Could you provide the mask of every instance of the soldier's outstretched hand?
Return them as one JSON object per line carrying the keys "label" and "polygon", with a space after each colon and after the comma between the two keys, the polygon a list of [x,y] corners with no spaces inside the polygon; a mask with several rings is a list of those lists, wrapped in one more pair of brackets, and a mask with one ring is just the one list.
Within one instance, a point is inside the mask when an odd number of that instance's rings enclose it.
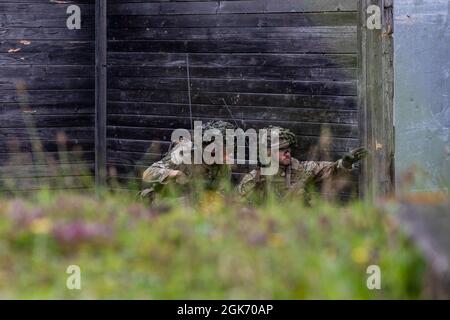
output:
{"label": "soldier's outstretched hand", "polygon": [[367,156],[368,152],[364,147],[360,147],[353,150],[349,153],[344,155],[343,160],[343,165],[347,168],[351,168],[353,164],[359,161]]}

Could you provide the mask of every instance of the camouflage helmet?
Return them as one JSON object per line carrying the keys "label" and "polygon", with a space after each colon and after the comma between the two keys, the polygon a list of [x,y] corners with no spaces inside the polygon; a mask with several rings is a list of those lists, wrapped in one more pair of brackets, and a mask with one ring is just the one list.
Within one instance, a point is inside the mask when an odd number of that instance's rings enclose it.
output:
{"label": "camouflage helmet", "polygon": [[263,129],[267,130],[267,143],[268,147],[271,147],[271,134],[272,130],[277,130],[279,134],[279,149],[283,149],[295,146],[297,144],[297,140],[295,134],[291,131],[289,129],[277,126],[272,126],[272,125],[265,128]]}
{"label": "camouflage helmet", "polygon": [[235,130],[236,128],[234,125],[229,122],[218,120],[220,121],[209,121],[205,123],[202,123],[202,130],[203,132],[207,130],[219,130],[222,135],[225,136],[226,134],[226,130],[229,129]]}
{"label": "camouflage helmet", "polygon": [[[219,120],[217,121],[210,121],[202,123],[202,124],[201,128],[204,135],[206,130],[212,130],[213,134],[220,133],[222,136],[224,140],[226,136],[226,130],[229,129],[235,130],[236,128],[234,125],[229,122]],[[203,146],[207,145],[211,142],[205,141],[202,142]]]}

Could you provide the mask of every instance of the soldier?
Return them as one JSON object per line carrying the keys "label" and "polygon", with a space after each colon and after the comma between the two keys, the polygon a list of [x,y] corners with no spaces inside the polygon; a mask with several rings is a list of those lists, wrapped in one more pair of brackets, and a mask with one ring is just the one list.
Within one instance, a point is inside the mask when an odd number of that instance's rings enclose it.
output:
{"label": "soldier", "polygon": [[[152,201],[156,194],[165,192],[171,186],[176,186],[184,193],[189,193],[195,196],[201,190],[222,191],[231,180],[231,171],[228,165],[224,164],[216,164],[208,165],[204,163],[200,164],[188,164],[182,163],[181,159],[177,159],[183,152],[180,150],[191,150],[193,153],[193,144],[190,140],[184,139],[176,143],[173,149],[168,152],[162,159],[151,166],[143,173],[143,180],[144,184],[147,188],[141,192],[141,197],[149,197]],[[227,129],[236,129],[233,125],[224,121],[213,121],[202,124],[202,131],[211,130],[218,130],[224,138]]]}
{"label": "soldier", "polygon": [[[354,164],[366,156],[368,151],[364,148],[358,148],[345,155],[336,162],[314,161],[300,161],[291,157],[291,147],[296,146],[296,136],[288,129],[271,126],[267,128],[269,138],[271,130],[278,130],[279,134],[279,168],[278,173],[272,176],[262,176],[259,167],[244,176],[238,187],[239,194],[247,199],[251,197],[257,202],[261,202],[271,192],[279,198],[283,198],[291,194],[293,194],[305,196],[310,186],[316,187],[325,181],[342,174],[346,174],[350,172]],[[268,139],[268,148],[270,148],[270,139]]]}

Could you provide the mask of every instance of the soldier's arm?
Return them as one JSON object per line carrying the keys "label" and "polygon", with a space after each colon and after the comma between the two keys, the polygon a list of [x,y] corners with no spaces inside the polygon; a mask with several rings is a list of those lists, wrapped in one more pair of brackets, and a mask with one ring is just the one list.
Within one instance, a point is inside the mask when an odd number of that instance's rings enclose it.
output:
{"label": "soldier's arm", "polygon": [[167,184],[172,181],[176,181],[176,183],[180,184],[184,184],[188,182],[188,175],[189,175],[186,171],[186,167],[183,163],[183,153],[191,151],[192,146],[192,142],[188,140],[184,140],[176,143],[173,149],[161,160],[155,163],[150,167],[143,173],[143,181],[148,183],[152,183]]}
{"label": "soldier's arm", "polygon": [[343,156],[342,158],[335,162],[306,162],[306,171],[311,172],[313,177],[316,182],[322,180],[329,178],[336,175],[344,174],[348,174],[353,168],[353,164],[359,161],[367,156],[367,151],[364,147],[360,147],[351,151]]}
{"label": "soldier's arm", "polygon": [[144,171],[143,176],[143,181],[149,183],[153,183],[166,184],[170,182],[171,180],[180,178],[185,175],[182,171],[178,170],[174,167],[172,168],[169,164],[162,161],[158,161]]}
{"label": "soldier's arm", "polygon": [[256,187],[257,183],[257,172],[258,171],[254,170],[249,173],[245,175],[241,181],[238,186],[238,193],[243,197],[245,197],[252,193]]}
{"label": "soldier's arm", "polygon": [[305,172],[308,174],[309,180],[304,182],[308,182],[312,181],[316,183],[340,174],[345,174],[350,173],[351,169],[344,166],[342,159],[335,162],[321,161],[309,161],[302,163],[305,167]]}

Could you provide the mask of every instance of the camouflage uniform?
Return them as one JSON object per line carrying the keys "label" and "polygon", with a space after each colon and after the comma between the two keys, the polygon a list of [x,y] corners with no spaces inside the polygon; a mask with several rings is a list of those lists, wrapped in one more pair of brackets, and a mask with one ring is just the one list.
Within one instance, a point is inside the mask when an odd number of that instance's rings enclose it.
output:
{"label": "camouflage uniform", "polygon": [[[284,198],[290,194],[304,196],[307,201],[307,192],[310,187],[317,187],[327,180],[349,173],[351,171],[352,165],[344,162],[344,158],[335,162],[317,161],[300,161],[291,157],[291,166],[280,166],[278,172],[272,176],[262,176],[259,168],[252,171],[244,176],[238,187],[238,191],[240,195],[246,198],[250,198],[259,202],[266,198],[269,193],[272,193],[279,198]],[[281,149],[290,147],[296,145],[296,140],[295,136],[290,130],[278,127],[269,127],[268,130],[275,129],[279,129],[279,148]]]}
{"label": "camouflage uniform", "polygon": [[[350,170],[345,168],[342,164],[342,159],[335,162],[317,161],[303,161],[301,162],[292,157],[290,168],[280,165],[278,172],[272,176],[264,176],[260,174],[259,169],[254,170],[244,176],[238,187],[238,190],[241,196],[246,197],[253,195],[260,201],[266,197],[268,193],[272,192],[279,198],[283,198],[289,194],[305,195],[307,190],[311,186],[318,186],[325,180],[335,177],[340,174],[349,172]],[[290,173],[290,183],[286,177]]]}
{"label": "camouflage uniform", "polygon": [[[192,142],[188,140],[182,140],[176,144],[174,148],[159,161],[150,166],[143,174],[143,182],[146,187],[141,193],[141,197],[147,197],[154,198],[155,194],[162,193],[167,186],[177,186],[184,193],[189,193],[195,195],[198,191],[203,190],[221,191],[231,179],[231,171],[228,165],[215,164],[211,165],[201,164],[185,164],[177,161],[176,156],[180,154],[180,149],[187,150],[192,150]],[[219,129],[224,137],[226,129],[235,129],[233,125],[227,122],[221,121],[209,122],[203,125],[203,130],[214,129]],[[170,174],[175,170],[182,172],[182,176],[175,178],[171,178]]]}

